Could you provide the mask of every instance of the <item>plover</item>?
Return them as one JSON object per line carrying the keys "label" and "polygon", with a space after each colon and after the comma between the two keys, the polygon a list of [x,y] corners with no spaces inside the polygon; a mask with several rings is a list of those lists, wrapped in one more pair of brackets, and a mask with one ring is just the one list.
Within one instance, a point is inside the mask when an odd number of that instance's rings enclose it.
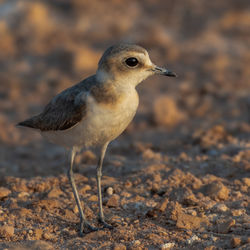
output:
{"label": "plover", "polygon": [[68,177],[71,184],[80,215],[80,234],[81,236],[86,228],[89,231],[94,231],[100,229],[93,226],[87,221],[83,211],[74,179],[73,172],[73,165],[76,152],[83,148],[94,148],[98,150],[99,154],[99,158],[96,171],[98,193],[99,213],[99,221],[105,229],[113,227],[105,221],[102,204],[101,179],[103,161],[108,144],[117,137],[124,131],[135,115],[138,105],[139,98],[135,87],[146,78],[155,74],[159,74],[172,77],[176,77],[176,74],[164,68],[159,67],[152,63],[146,50],[138,45],[128,44],[119,44],[110,47],[104,52],[98,64],[98,68],[95,75],[89,77],[75,85],[63,91],[52,99],[43,110],[43,112],[17,124],[20,126],[26,126],[40,131],[43,137],[70,150],[71,154],[70,166],[68,172]]}

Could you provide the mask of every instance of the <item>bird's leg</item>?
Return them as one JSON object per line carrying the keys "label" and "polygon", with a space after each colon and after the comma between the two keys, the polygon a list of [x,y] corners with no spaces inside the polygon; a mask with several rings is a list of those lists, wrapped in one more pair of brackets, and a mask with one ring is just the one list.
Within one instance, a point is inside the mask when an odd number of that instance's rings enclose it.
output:
{"label": "bird's leg", "polygon": [[70,167],[68,171],[68,177],[73,190],[73,192],[78,208],[80,216],[80,237],[81,235],[82,237],[84,228],[86,228],[91,231],[95,231],[98,230],[98,229],[90,225],[88,221],[86,219],[85,215],[84,215],[82,207],[80,201],[78,192],[76,186],[73,173],[73,167],[74,159],[76,152],[77,151],[73,148],[71,151],[71,162]]}
{"label": "bird's leg", "polygon": [[100,156],[100,157],[98,161],[96,177],[97,179],[98,194],[99,210],[99,222],[102,223],[105,228],[109,228],[111,229],[114,227],[110,225],[105,221],[104,212],[103,214],[102,199],[101,183],[102,171],[102,167],[103,161],[107,147],[108,143],[107,143],[106,144],[105,143],[101,149]]}

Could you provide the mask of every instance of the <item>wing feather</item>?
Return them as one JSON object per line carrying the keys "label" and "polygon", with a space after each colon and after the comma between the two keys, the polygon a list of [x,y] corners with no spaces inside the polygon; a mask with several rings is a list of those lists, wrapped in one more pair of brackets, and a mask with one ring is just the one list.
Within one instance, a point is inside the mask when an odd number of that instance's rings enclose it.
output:
{"label": "wing feather", "polygon": [[54,97],[46,106],[43,111],[43,112],[24,121],[16,125],[29,127],[36,129],[40,129],[42,131],[47,131],[64,130],[68,129],[72,127],[81,121],[86,115],[86,97],[89,90],[93,82],[93,77],[90,77],[76,85],[63,91],[63,92]]}

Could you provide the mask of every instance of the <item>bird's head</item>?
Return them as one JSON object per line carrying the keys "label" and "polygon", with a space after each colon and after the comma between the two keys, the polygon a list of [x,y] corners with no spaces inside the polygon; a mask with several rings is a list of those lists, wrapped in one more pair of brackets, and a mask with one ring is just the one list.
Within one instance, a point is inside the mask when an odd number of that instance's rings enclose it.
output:
{"label": "bird's head", "polygon": [[142,81],[148,77],[155,74],[159,74],[172,77],[176,77],[176,74],[164,68],[159,67],[152,63],[149,56],[147,51],[143,48],[137,45],[129,44],[119,44],[111,47],[106,50],[102,56],[98,64],[98,69],[96,74],[97,78],[100,82],[110,81],[120,84],[130,84],[134,86],[138,85]]}

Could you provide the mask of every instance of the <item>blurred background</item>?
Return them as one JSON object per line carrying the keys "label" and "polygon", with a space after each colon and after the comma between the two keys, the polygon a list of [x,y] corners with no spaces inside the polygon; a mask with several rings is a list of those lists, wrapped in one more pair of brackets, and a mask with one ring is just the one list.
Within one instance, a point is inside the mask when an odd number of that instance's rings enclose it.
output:
{"label": "blurred background", "polygon": [[[83,0],[46,0],[40,1],[0,0],[0,238],[0,242],[8,240],[33,245],[17,249],[33,249],[36,243],[42,249],[127,249],[170,249],[170,245],[178,249],[249,249],[249,222],[250,150],[250,0],[146,0],[142,1],[126,0],[87,1]],[[104,230],[78,237],[78,211],[65,173],[68,166],[63,148],[46,142],[38,133],[28,129],[15,127],[16,123],[40,112],[54,95],[95,73],[99,58],[108,47],[119,42],[136,43],[146,48],[155,64],[166,67],[178,74],[178,78],[169,78],[161,76],[153,76],[138,86],[140,104],[136,117],[123,134],[109,146],[104,162],[103,175],[104,214],[118,225],[113,231]],[[96,225],[97,204],[95,172],[97,157],[92,151],[79,153],[75,160],[75,176],[81,199],[85,202],[84,209],[89,220]],[[0,249],[14,249],[11,244],[0,243]]]}
{"label": "blurred background", "polygon": [[[43,1],[8,1],[0,0],[0,160],[0,170],[2,175],[28,176],[56,174],[62,171],[57,167],[64,158],[63,149],[45,142],[38,133],[16,128],[15,123],[40,112],[52,97],[64,89],[95,73],[98,61],[104,50],[111,45],[121,41],[139,44],[148,50],[153,62],[160,66],[166,66],[178,74],[178,78],[151,77],[139,86],[140,106],[136,117],[123,136],[113,144],[111,152],[130,155],[129,147],[137,141],[145,143],[150,149],[171,156],[179,155],[183,151],[191,156],[204,153],[220,155],[218,148],[222,148],[225,143],[233,143],[236,148],[249,146],[250,118],[250,2],[246,0],[221,0],[217,1],[197,0],[174,1],[168,0],[123,1],[119,0],[101,1],[65,0]],[[238,148],[234,153],[238,153]]]}

